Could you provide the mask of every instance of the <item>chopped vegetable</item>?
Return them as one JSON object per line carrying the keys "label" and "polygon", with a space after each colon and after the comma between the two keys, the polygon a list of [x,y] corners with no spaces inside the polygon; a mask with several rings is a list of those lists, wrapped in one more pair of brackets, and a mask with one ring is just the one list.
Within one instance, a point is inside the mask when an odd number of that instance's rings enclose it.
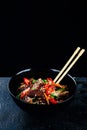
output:
{"label": "chopped vegetable", "polygon": [[44,93],[47,103],[48,105],[49,103],[49,99],[47,95],[45,94],[47,93]]}
{"label": "chopped vegetable", "polygon": [[28,80],[30,79],[24,78],[24,82],[27,86],[28,85],[30,81]]}
{"label": "chopped vegetable", "polygon": [[52,104],[57,104],[58,102],[59,101],[55,100],[55,98],[51,98],[49,99]]}
{"label": "chopped vegetable", "polygon": [[17,90],[17,96],[16,96],[17,98],[22,100],[27,103],[32,104],[44,104],[42,105],[48,104],[46,105],[54,104],[58,104],[59,102],[63,102],[67,97],[68,99],[69,93],[69,91],[67,85],[65,85],[55,84],[52,79],[53,78],[48,78],[44,79],[40,78],[36,79],[32,78],[29,79],[25,77],[23,78],[23,82],[21,82]]}

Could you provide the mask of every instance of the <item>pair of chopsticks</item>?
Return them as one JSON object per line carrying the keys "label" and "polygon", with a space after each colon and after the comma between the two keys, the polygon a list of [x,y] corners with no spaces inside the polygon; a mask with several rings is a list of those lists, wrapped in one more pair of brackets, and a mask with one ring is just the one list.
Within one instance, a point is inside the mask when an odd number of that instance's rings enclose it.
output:
{"label": "pair of chopsticks", "polygon": [[[61,80],[64,78],[65,75],[69,72],[70,69],[73,67],[73,66],[82,55],[85,52],[85,49],[82,49],[80,47],[77,47],[76,49],[68,61],[66,63],[63,68],[62,68],[61,71],[58,73],[58,75],[55,77],[54,81],[56,84],[60,83]],[[72,63],[70,64],[70,62]],[[73,61],[72,60],[73,60]],[[72,61],[72,62],[71,61]],[[69,65],[70,64],[70,65]],[[65,71],[65,72],[64,71]],[[63,72],[64,72],[64,73]]]}

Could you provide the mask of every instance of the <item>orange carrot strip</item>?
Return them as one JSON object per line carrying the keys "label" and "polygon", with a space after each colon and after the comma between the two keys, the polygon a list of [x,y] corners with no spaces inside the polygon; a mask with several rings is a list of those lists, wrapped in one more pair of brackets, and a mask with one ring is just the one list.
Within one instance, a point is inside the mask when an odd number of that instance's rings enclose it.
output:
{"label": "orange carrot strip", "polygon": [[63,88],[64,88],[64,86],[59,84],[58,82],[57,84],[55,83],[52,84],[58,87]]}
{"label": "orange carrot strip", "polygon": [[45,94],[47,93],[44,93],[45,99],[46,97],[47,104],[49,104],[49,100],[47,95]]}

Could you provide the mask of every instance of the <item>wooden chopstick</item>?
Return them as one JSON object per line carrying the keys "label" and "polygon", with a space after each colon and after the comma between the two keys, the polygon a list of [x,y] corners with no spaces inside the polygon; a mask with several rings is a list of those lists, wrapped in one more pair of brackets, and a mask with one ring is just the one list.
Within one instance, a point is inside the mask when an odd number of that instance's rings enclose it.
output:
{"label": "wooden chopstick", "polygon": [[[78,53],[79,50],[80,50],[80,47],[77,48],[71,57],[60,72],[56,77],[54,80],[54,81],[57,84],[60,83],[61,80],[64,78],[64,77],[69,71],[73,66],[76,62],[81,56],[85,52],[85,49],[83,49]],[[71,62],[71,60],[74,58],[77,53],[79,54],[76,56],[76,58],[73,60],[73,62],[71,63],[71,65],[68,64]],[[65,69],[69,65],[69,67],[66,70]],[[64,70],[66,71],[63,73]],[[62,74],[62,76],[60,76]],[[59,76],[61,77],[59,78]],[[63,73],[63,74],[62,73]],[[58,78],[59,78],[59,79]]]}
{"label": "wooden chopstick", "polygon": [[57,80],[64,71],[69,64],[78,52],[79,52],[80,48],[81,47],[77,47],[76,49],[70,58],[64,66],[60,72],[56,77],[54,80],[55,83]]}

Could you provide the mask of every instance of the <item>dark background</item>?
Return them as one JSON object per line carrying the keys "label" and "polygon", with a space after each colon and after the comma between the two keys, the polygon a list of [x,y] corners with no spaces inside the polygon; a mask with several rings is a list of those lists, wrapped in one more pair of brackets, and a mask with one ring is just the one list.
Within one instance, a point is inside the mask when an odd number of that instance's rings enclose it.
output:
{"label": "dark background", "polygon": [[[79,47],[87,49],[87,18],[86,3],[75,2],[62,1],[58,3],[57,1],[51,2],[50,0],[49,2],[45,1],[26,1],[20,0],[22,1],[11,2],[11,1],[6,3],[4,16],[4,24],[0,25],[3,26],[3,37],[1,37],[2,45],[0,48],[0,76],[11,76],[17,72],[23,69],[32,67],[37,69],[38,68],[52,68],[61,69],[78,45]],[[70,71],[69,73],[74,76],[87,76],[87,61],[86,56],[87,58],[87,53],[86,51],[83,55],[74,66]]]}

